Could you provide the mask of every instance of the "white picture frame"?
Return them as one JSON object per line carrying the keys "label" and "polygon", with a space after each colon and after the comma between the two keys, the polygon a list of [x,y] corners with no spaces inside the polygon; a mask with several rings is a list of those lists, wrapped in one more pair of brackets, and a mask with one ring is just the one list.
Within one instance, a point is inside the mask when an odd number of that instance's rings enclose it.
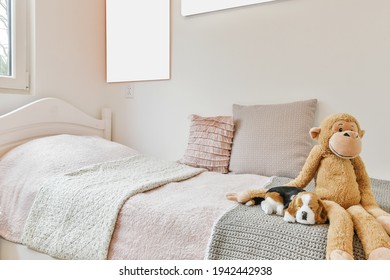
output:
{"label": "white picture frame", "polygon": [[152,80],[163,80],[170,79],[170,0],[106,0],[106,68],[107,82],[128,82]]}
{"label": "white picture frame", "polygon": [[181,12],[183,16],[188,16],[197,14],[210,12],[220,10],[243,6],[257,4],[259,3],[275,1],[276,0],[182,0],[181,5]]}

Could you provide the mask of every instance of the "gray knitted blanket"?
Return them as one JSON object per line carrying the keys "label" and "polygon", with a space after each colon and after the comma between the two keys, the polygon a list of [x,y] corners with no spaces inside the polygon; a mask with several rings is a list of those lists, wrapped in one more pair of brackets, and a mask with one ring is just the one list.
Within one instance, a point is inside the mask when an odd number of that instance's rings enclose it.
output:
{"label": "gray knitted blanket", "polygon": [[37,195],[25,225],[22,242],[29,247],[57,258],[64,259],[106,259],[111,238],[119,211],[127,199],[133,195],[153,189],[170,182],[175,182],[187,179],[200,173],[205,170],[191,167],[174,162],[154,159],[143,155],[138,155],[127,158],[98,164],[63,175],[52,178],[45,183],[39,191]]}
{"label": "gray knitted blanket", "polygon": [[[209,243],[206,258],[214,260],[230,260],[234,259],[249,260],[320,260],[325,259],[326,242],[328,229],[328,225],[313,225],[291,224],[283,221],[282,217],[274,215],[267,215],[261,210],[260,206],[246,207],[248,206],[239,205],[223,215],[216,223]],[[372,183],[372,189],[380,206],[389,213],[390,210],[390,182],[385,180],[371,179]],[[353,242],[355,259],[365,259],[365,255],[361,243],[355,234]],[[279,186],[285,184],[291,180],[290,178],[275,177],[268,187]],[[314,187],[312,182],[305,190],[313,191]]]}

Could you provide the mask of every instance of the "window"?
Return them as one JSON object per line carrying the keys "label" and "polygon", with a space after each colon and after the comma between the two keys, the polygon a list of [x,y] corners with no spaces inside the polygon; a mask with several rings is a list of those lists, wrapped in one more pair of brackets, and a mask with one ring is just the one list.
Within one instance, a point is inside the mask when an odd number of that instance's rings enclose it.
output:
{"label": "window", "polygon": [[11,60],[11,54],[10,50],[11,44],[10,45],[11,33],[11,27],[9,24],[11,13],[11,7],[9,1],[4,0],[4,1],[1,0],[0,3],[0,42],[0,76],[11,76],[12,71],[11,70],[12,63]]}
{"label": "window", "polygon": [[0,0],[0,89],[28,90],[29,86],[29,78],[27,58],[27,0]]}

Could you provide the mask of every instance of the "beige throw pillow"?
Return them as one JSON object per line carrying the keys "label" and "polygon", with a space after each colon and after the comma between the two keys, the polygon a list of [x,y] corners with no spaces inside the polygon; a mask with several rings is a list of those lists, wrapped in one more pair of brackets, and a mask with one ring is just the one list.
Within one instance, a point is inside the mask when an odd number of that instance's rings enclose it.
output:
{"label": "beige throw pillow", "polygon": [[260,105],[249,106],[233,105],[233,114],[235,126],[235,133],[230,162],[229,170],[234,173],[244,173],[257,174],[267,176],[281,176],[293,178],[297,176],[302,168],[313,145],[309,132],[314,123],[317,100],[313,99],[310,100],[282,104]]}
{"label": "beige throw pillow", "polygon": [[205,168],[206,170],[222,173],[227,173],[230,159],[232,141],[234,132],[234,127],[233,116],[202,117],[197,115],[192,115],[189,139],[186,151],[180,162],[189,166]]}

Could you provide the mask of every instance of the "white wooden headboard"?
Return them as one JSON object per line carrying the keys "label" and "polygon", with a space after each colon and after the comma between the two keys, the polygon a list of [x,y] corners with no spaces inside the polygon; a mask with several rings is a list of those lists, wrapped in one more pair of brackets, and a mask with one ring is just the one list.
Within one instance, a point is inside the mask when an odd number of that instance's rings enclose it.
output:
{"label": "white wooden headboard", "polygon": [[66,102],[55,98],[43,98],[19,108],[0,117],[0,156],[14,147],[32,139],[53,135],[62,134],[85,135],[93,135],[102,137],[111,141],[111,109],[102,109],[102,119],[96,119],[83,112]]}

